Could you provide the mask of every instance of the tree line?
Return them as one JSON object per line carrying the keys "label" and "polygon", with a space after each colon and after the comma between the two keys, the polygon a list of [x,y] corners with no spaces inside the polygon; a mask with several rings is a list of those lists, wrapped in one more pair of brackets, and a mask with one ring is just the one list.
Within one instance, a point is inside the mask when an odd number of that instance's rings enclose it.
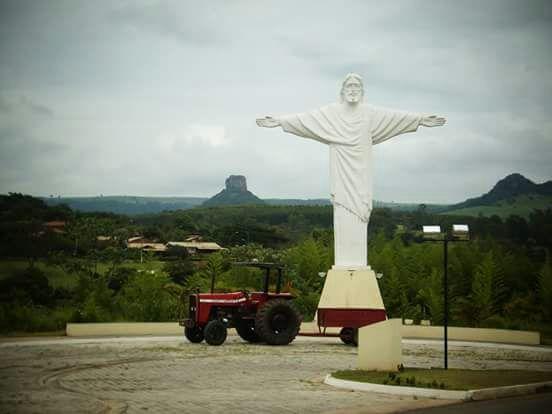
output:
{"label": "tree line", "polygon": [[[187,293],[196,289],[208,291],[214,278],[218,290],[260,289],[261,277],[254,269],[234,268],[232,262],[252,260],[280,262],[287,266],[287,289],[296,295],[297,304],[307,319],[313,318],[324,281],[319,274],[328,270],[333,262],[332,210],[327,206],[236,206],[194,209],[133,217],[104,213],[78,213],[64,206],[48,206],[40,200],[19,194],[0,195],[0,326],[2,331],[61,329],[67,321],[160,320],[176,320],[185,313]],[[527,220],[513,215],[504,220],[497,217],[452,217],[430,213],[422,206],[414,212],[396,212],[386,209],[375,209],[371,218],[369,233],[369,264],[384,276],[379,282],[388,316],[417,320],[428,319],[434,324],[442,323],[442,247],[435,243],[420,243],[418,231],[423,224],[440,224],[444,229],[460,222],[470,225],[472,241],[450,245],[449,266],[451,321],[453,325],[546,330],[552,320],[552,270],[549,253],[552,242],[552,210],[535,211]],[[139,234],[162,241],[180,240],[191,234],[200,234],[207,240],[217,241],[227,249],[220,253],[204,257],[191,257],[182,249],[172,249],[161,258],[126,249],[124,243],[127,238]],[[45,232],[43,222],[52,220],[65,221],[65,230],[60,233]]]}

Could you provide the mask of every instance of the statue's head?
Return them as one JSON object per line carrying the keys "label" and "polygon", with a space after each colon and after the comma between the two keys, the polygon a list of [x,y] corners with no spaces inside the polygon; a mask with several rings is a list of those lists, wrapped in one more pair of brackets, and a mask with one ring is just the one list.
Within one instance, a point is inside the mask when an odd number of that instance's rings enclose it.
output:
{"label": "statue's head", "polygon": [[362,77],[355,73],[350,73],[345,76],[343,81],[341,90],[340,94],[340,98],[341,102],[355,103],[362,102],[364,95],[364,91]]}

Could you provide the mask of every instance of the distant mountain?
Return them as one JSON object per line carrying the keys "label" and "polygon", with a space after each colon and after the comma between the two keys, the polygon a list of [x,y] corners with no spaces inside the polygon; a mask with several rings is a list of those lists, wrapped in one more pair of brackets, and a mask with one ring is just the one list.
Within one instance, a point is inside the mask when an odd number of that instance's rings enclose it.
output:
{"label": "distant mountain", "polygon": [[202,207],[208,207],[234,205],[264,204],[266,203],[260,199],[247,189],[246,178],[242,175],[230,175],[225,182],[225,189],[209,199],[202,203]]}
{"label": "distant mountain", "polygon": [[511,214],[515,214],[525,216],[535,209],[552,208],[552,180],[541,184],[537,184],[518,173],[509,175],[497,182],[493,188],[487,193],[479,197],[468,199],[466,201],[449,206],[443,214],[488,215],[496,214],[500,216],[506,216]]}
{"label": "distant mountain", "polygon": [[536,184],[519,173],[514,173],[497,182],[493,188],[487,193],[479,197],[473,198],[457,204],[450,206],[450,209],[455,209],[462,208],[485,205],[491,205],[501,201],[510,199],[518,196],[536,194],[545,196],[552,195],[552,180],[541,184]]}

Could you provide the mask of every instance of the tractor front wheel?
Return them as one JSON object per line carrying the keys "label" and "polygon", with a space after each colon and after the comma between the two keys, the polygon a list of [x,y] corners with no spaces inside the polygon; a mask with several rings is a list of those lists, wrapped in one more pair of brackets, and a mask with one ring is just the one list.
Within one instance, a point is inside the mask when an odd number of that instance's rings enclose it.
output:
{"label": "tractor front wheel", "polygon": [[257,343],[261,341],[260,337],[258,335],[255,331],[255,321],[251,319],[241,319],[236,322],[235,327],[238,334],[242,339],[251,343]]}
{"label": "tractor front wheel", "polygon": [[258,309],[255,321],[255,331],[259,337],[269,345],[286,345],[292,342],[298,334],[302,318],[291,302],[284,299],[274,299],[266,302]]}
{"label": "tractor front wheel", "polygon": [[227,334],[227,329],[223,322],[218,320],[213,320],[208,322],[204,330],[205,341],[210,345],[221,345],[226,340]]}
{"label": "tractor front wheel", "polygon": [[184,332],[185,336],[190,342],[195,343],[200,343],[202,342],[204,338],[204,334],[202,329],[196,326],[196,327],[191,328],[185,327]]}

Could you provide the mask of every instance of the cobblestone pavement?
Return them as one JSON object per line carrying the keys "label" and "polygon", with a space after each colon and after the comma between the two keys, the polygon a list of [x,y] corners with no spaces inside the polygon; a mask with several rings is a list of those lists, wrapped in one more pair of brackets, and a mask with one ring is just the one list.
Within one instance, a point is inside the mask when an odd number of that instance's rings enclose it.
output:
{"label": "cobblestone pavement", "polygon": [[[231,335],[223,346],[215,347],[188,343],[184,338],[140,338],[77,340],[70,339],[5,342],[0,343],[0,413],[104,413],[171,412],[188,413],[388,413],[449,403],[443,401],[339,390],[322,383],[324,376],[334,370],[354,368],[356,363],[356,349],[340,344],[339,339],[298,337],[291,345],[282,347],[248,344]],[[552,370],[552,349],[544,348],[483,346],[475,344],[451,344],[449,348],[449,367],[506,368]],[[435,342],[405,340],[403,344],[405,366],[440,366],[442,362],[442,344]]]}

